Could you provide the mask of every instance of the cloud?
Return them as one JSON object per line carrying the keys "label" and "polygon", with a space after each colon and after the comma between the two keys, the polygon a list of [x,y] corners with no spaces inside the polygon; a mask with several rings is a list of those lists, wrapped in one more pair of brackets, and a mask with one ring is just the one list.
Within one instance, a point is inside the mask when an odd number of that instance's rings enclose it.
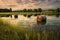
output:
{"label": "cloud", "polygon": [[7,7],[6,8],[10,8],[10,7],[14,9],[21,9],[28,8],[26,9],[31,8],[40,8],[45,9],[52,8],[56,8],[60,7],[60,0],[0,0],[0,6],[1,4],[0,8],[2,8],[3,7],[4,8],[3,6]]}
{"label": "cloud", "polygon": [[[60,1],[56,0],[18,0],[20,1],[16,0],[18,1],[18,5],[20,6],[17,7],[21,9],[28,8],[26,9],[30,8],[34,8],[32,9],[37,8],[47,9],[51,9],[54,8],[52,9],[60,7],[58,4],[60,4]],[[57,5],[57,6],[56,7],[56,5]]]}

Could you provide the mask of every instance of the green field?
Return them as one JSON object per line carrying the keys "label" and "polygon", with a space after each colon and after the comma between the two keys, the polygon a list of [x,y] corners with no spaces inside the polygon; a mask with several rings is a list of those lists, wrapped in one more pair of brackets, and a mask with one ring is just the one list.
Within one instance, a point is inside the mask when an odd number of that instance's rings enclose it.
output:
{"label": "green field", "polygon": [[22,15],[25,14],[44,14],[48,15],[53,14],[58,14],[58,12],[48,11],[44,11],[46,12],[0,12],[0,15],[5,14],[11,14],[9,15],[18,14]]}

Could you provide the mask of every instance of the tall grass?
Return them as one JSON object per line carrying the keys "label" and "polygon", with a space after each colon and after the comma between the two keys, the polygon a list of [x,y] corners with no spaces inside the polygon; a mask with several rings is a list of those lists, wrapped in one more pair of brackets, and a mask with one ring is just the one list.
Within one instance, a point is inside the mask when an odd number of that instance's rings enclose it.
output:
{"label": "tall grass", "polygon": [[54,31],[49,30],[37,31],[37,32],[33,30],[32,31],[28,31],[21,26],[15,28],[7,23],[8,22],[4,23],[1,18],[0,20],[0,40],[60,40],[60,34],[59,30],[52,30]]}
{"label": "tall grass", "polygon": [[10,27],[12,26],[7,23],[8,22],[4,23],[1,18],[0,21],[0,40],[18,40],[18,38],[19,38],[17,33],[16,30],[17,29],[15,29],[12,27]]}

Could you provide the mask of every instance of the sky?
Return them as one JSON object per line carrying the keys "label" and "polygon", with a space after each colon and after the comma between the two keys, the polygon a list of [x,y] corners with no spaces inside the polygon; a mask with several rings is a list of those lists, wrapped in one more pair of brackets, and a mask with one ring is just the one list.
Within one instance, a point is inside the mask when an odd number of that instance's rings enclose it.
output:
{"label": "sky", "polygon": [[32,9],[40,8],[45,9],[51,9],[60,8],[60,0],[0,0],[0,8],[12,8],[13,10],[17,10],[26,9],[24,8],[29,9],[31,8]]}

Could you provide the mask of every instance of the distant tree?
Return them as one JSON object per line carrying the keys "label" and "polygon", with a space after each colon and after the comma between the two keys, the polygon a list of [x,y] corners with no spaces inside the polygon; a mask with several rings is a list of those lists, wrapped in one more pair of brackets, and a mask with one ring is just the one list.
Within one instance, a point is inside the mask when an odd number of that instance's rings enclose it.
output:
{"label": "distant tree", "polygon": [[42,12],[42,9],[40,8],[38,8],[38,12]]}
{"label": "distant tree", "polygon": [[59,17],[60,13],[58,12],[60,12],[60,8],[57,8],[56,11],[57,12],[56,16]]}
{"label": "distant tree", "polygon": [[0,9],[0,12],[11,12],[12,11],[11,7],[10,9],[5,9],[7,8],[3,9]]}
{"label": "distant tree", "polygon": [[10,8],[10,11],[12,11],[12,8]]}
{"label": "distant tree", "polygon": [[48,11],[56,11],[53,9],[48,9]]}
{"label": "distant tree", "polygon": [[27,9],[23,9],[23,12],[27,12]]}
{"label": "distant tree", "polygon": [[39,10],[35,9],[34,8],[34,12],[37,12]]}
{"label": "distant tree", "polygon": [[28,12],[32,12],[32,9],[28,9]]}
{"label": "distant tree", "polygon": [[60,8],[57,8],[56,11],[59,12],[60,12]]}

